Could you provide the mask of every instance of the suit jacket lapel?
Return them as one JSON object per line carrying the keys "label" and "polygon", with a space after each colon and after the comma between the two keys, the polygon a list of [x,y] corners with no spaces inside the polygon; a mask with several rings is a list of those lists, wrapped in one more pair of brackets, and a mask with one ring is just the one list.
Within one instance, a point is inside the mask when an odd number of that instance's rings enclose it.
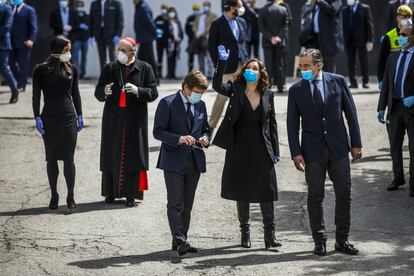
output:
{"label": "suit jacket lapel", "polygon": [[392,58],[394,59],[390,60],[391,68],[391,72],[389,76],[389,81],[392,82],[393,85],[392,85],[388,87],[392,87],[389,92],[390,93],[389,96],[391,99],[394,97],[394,82],[395,75],[397,71],[397,68],[396,68],[399,56],[401,55],[400,54],[396,55],[393,55]]}
{"label": "suit jacket lapel", "polygon": [[184,119],[185,123],[186,126],[189,131],[191,130],[189,125],[189,121],[188,120],[186,111],[183,100],[182,99],[180,93],[181,95],[181,90],[176,93],[176,97],[174,101],[174,103],[176,107],[181,114],[181,115]]}
{"label": "suit jacket lapel", "polygon": [[269,95],[266,91],[261,97],[262,109],[262,124],[264,125],[266,121],[268,112],[270,108]]}
{"label": "suit jacket lapel", "polygon": [[196,103],[198,104],[194,104],[194,112],[193,117],[194,115],[194,121],[191,132],[193,132],[196,128],[196,124],[198,123],[198,119],[200,112],[200,103]]}
{"label": "suit jacket lapel", "polygon": [[327,105],[329,97],[329,95],[330,91],[334,91],[334,87],[328,74],[322,72],[323,76],[324,94],[324,114],[326,111]]}

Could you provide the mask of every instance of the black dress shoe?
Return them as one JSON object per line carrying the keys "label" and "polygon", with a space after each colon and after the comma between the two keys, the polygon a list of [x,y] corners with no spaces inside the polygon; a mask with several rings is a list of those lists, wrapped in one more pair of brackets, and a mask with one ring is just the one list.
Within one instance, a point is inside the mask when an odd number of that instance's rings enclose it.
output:
{"label": "black dress shoe", "polygon": [[76,208],[76,204],[74,200],[72,199],[68,200],[67,201],[67,208],[70,209],[74,209]]}
{"label": "black dress shoe", "polygon": [[113,196],[106,196],[105,198],[105,202],[109,204],[114,203],[114,199],[115,200]]}
{"label": "black dress shoe", "polygon": [[13,93],[9,101],[10,104],[14,104],[18,102],[18,97],[19,93]]}
{"label": "black dress shoe", "polygon": [[402,181],[404,182],[394,180],[387,188],[387,191],[395,191],[399,189],[399,186],[401,186],[405,184],[405,181]]}
{"label": "black dress shoe", "polygon": [[50,199],[49,209],[54,210],[58,209],[59,197],[59,195],[55,195],[57,196],[52,196],[51,201]]}
{"label": "black dress shoe", "polygon": [[412,197],[414,197],[414,186],[410,186],[409,196]]}
{"label": "black dress shoe", "polygon": [[126,203],[126,207],[135,207],[136,206],[135,199],[127,199]]}
{"label": "black dress shoe", "polygon": [[355,84],[351,84],[350,83],[349,88],[354,89],[358,89],[358,84],[357,84],[353,83]]}
{"label": "black dress shoe", "polygon": [[181,256],[182,256],[188,253],[190,248],[191,248],[190,244],[186,242],[187,243],[184,243],[180,245],[178,245],[177,250],[177,251],[180,257]]}
{"label": "black dress shoe", "polygon": [[336,242],[335,245],[335,251],[344,253],[348,255],[358,255],[358,253],[359,251],[351,244],[347,241],[343,242]]}
{"label": "black dress shoe", "polygon": [[365,89],[369,89],[370,88],[369,84],[365,83],[367,84],[363,84],[363,88]]}
{"label": "black dress shoe", "polygon": [[[194,247],[190,246],[187,251],[189,253],[198,253],[198,249]],[[173,243],[172,246],[172,251],[177,251],[178,247],[177,245]]]}
{"label": "black dress shoe", "polygon": [[314,254],[320,256],[326,256],[327,253],[326,248],[326,241],[321,241],[323,242],[319,242],[315,243]]}

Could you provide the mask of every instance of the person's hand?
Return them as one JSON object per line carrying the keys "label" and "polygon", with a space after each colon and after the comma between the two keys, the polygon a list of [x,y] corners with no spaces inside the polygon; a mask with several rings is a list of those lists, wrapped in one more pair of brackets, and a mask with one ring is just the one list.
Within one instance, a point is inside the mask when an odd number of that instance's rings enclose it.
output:
{"label": "person's hand", "polygon": [[203,146],[204,146],[204,147],[209,145],[209,142],[208,137],[204,136],[200,138],[198,142]]}
{"label": "person's hand", "polygon": [[89,28],[89,26],[87,24],[83,23],[82,22],[79,26],[80,29],[84,30],[88,30]]}
{"label": "person's hand", "polygon": [[219,45],[217,49],[218,49],[219,59],[220,60],[224,61],[228,60],[230,54],[230,50],[226,50],[226,49],[223,45]]}
{"label": "person's hand", "polygon": [[94,42],[94,38],[92,37],[91,36],[88,40],[88,46],[91,46],[89,47],[93,46]]}
{"label": "person's hand", "polygon": [[381,91],[383,87],[383,82],[382,81],[378,83],[380,84],[378,86]]}
{"label": "person's hand", "polygon": [[298,155],[298,156],[293,157],[294,164],[297,170],[301,171],[302,172],[306,171],[305,170],[305,163],[304,159],[302,155]]}
{"label": "person's hand", "polygon": [[273,162],[274,160],[274,164],[276,164],[280,161],[280,157],[277,155],[275,155],[274,158]]}
{"label": "person's hand", "polygon": [[276,45],[282,41],[280,37],[276,36],[273,36],[271,39],[271,41],[272,45]]}
{"label": "person's hand", "polygon": [[63,29],[65,32],[70,32],[72,30],[72,26],[70,25],[65,25],[64,24]]}
{"label": "person's hand", "polygon": [[184,144],[190,146],[194,145],[196,142],[195,138],[190,135],[186,135],[188,136],[181,136],[179,139],[179,144]]}
{"label": "person's hand", "polygon": [[78,132],[82,130],[84,127],[84,122],[82,114],[81,116],[80,114],[77,118],[78,128]]}
{"label": "person's hand", "polygon": [[407,97],[403,99],[403,103],[405,107],[410,108],[414,105],[414,96],[411,96]]}
{"label": "person's hand", "polygon": [[24,43],[26,46],[31,48],[32,46],[33,48],[33,41],[31,40],[27,40],[25,41],[24,42]]}
{"label": "person's hand", "polygon": [[36,124],[36,128],[41,135],[44,135],[45,133],[43,122],[41,118],[42,117],[37,117],[35,118]]}
{"label": "person's hand", "polygon": [[371,52],[373,49],[374,44],[371,42],[367,42],[366,44],[366,48],[368,52]]}
{"label": "person's hand", "polygon": [[119,36],[114,36],[112,40],[112,41],[115,46],[118,45],[118,44],[120,41],[121,40]]}
{"label": "person's hand", "polygon": [[138,98],[138,87],[130,83],[126,83],[125,86],[125,92],[135,94]]}
{"label": "person's hand", "polygon": [[377,115],[378,121],[383,124],[385,123],[385,112],[384,110],[380,110]]}
{"label": "person's hand", "polygon": [[353,148],[351,149],[351,153],[353,160],[352,158],[352,162],[356,162],[356,161],[361,159],[362,157],[362,152],[361,148]]}
{"label": "person's hand", "polygon": [[114,84],[113,82],[105,86],[104,90],[105,96],[109,96],[112,95],[113,91],[112,93],[112,87]]}

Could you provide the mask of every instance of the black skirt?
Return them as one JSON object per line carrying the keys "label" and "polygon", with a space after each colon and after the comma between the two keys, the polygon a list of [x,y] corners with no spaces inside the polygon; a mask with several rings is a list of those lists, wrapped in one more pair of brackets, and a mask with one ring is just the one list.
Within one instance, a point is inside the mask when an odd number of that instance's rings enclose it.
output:
{"label": "black skirt", "polygon": [[68,133],[60,135],[55,135],[46,133],[43,137],[44,143],[45,145],[46,161],[50,161],[63,160],[73,161],[74,157],[75,147],[76,149],[77,136],[77,132],[71,132],[73,133]]}
{"label": "black skirt", "polygon": [[235,125],[234,136],[234,144],[232,150],[227,150],[226,155],[222,179],[222,198],[243,202],[257,203],[274,201],[278,200],[276,174],[274,164],[267,151],[262,133],[262,107],[261,103],[254,111],[246,96],[244,99],[243,109],[240,117]]}

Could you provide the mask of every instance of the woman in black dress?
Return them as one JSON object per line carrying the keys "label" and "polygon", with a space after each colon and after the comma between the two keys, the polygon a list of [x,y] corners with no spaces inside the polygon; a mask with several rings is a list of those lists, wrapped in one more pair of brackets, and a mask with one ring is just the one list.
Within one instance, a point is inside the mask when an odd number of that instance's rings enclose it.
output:
{"label": "woman in black dress", "polygon": [[[71,48],[70,41],[63,36],[56,36],[51,43],[51,53],[44,63],[37,65],[33,74],[33,110],[36,122],[36,128],[42,135],[45,146],[47,166],[47,171],[51,192],[50,209],[58,209],[59,197],[57,190],[57,181],[59,172],[57,160],[64,160],[64,174],[66,181],[68,191],[67,200],[67,207],[71,209],[75,208],[74,194],[75,174],[74,153],[76,145],[77,134],[84,126],[82,114],[81,101],[78,84],[78,73],[76,68],[72,66],[70,62],[71,56],[70,52]],[[42,113],[40,115],[40,102],[42,90],[43,94],[44,104]]]}
{"label": "woman in black dress", "polygon": [[233,81],[223,84],[222,80],[229,52],[225,51],[224,46],[219,46],[219,60],[213,80],[213,86],[214,90],[230,99],[224,119],[216,134],[213,144],[226,149],[226,155],[222,178],[222,198],[237,201],[237,209],[241,232],[241,247],[250,248],[249,211],[251,203],[260,203],[264,226],[264,239],[266,248],[281,246],[275,237],[274,207],[273,202],[278,200],[276,176],[274,165],[279,159],[279,148],[277,128],[274,106],[273,93],[267,90],[269,86],[269,78],[263,63],[257,59],[253,59],[246,63]]}

